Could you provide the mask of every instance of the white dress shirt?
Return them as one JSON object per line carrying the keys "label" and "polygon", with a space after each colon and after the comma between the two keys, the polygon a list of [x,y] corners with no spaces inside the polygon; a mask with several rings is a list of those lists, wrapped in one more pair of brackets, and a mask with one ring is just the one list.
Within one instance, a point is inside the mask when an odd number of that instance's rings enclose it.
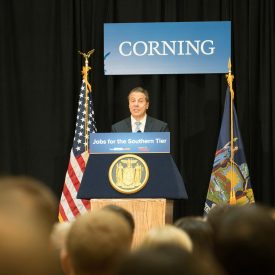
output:
{"label": "white dress shirt", "polygon": [[[144,132],[146,121],[147,115],[145,115],[142,120],[138,121],[141,123],[139,127],[140,131],[143,132]],[[137,120],[135,120],[133,116],[131,116],[131,120],[132,132],[136,132],[137,125],[134,123],[137,122]]]}

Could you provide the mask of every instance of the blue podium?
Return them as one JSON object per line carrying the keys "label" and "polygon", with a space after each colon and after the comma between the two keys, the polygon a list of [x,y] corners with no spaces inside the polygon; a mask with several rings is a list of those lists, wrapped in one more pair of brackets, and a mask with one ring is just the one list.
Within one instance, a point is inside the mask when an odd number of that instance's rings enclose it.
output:
{"label": "blue podium", "polygon": [[[94,133],[90,135],[90,154],[82,180],[77,196],[80,199],[87,199],[91,201],[91,209],[93,210],[101,208],[108,204],[114,204],[123,207],[132,213],[136,224],[133,246],[137,246],[142,240],[147,231],[152,227],[161,226],[167,223],[172,223],[173,219],[173,200],[188,198],[183,180],[173,159],[170,153],[170,133]],[[142,188],[131,188],[131,186],[135,186],[142,182],[146,182]],[[140,171],[147,173],[144,177]],[[146,168],[140,166],[144,163]],[[116,160],[123,158],[120,162]],[[136,158],[140,159],[142,163],[138,160]]]}
{"label": "blue podium", "polygon": [[[183,180],[173,159],[170,153],[170,133],[92,133],[90,139],[90,149],[91,153],[84,173],[77,197],[82,199],[103,198],[155,198],[178,199],[187,199],[187,194]],[[109,180],[109,169],[113,162],[118,156],[126,153],[133,154],[142,158],[147,164],[149,171],[149,178],[147,183],[144,188],[135,193],[129,194],[121,193],[112,187]],[[151,142],[157,140],[166,140],[166,144],[156,144]]]}

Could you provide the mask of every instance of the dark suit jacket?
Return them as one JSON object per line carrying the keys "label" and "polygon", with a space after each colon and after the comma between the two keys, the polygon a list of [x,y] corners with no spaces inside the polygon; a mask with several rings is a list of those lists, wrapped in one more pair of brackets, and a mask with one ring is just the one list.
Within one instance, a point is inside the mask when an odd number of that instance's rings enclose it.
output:
{"label": "dark suit jacket", "polygon": [[[158,120],[147,115],[147,117],[144,131],[147,132],[167,132],[169,131],[168,126],[169,125],[165,122]],[[112,125],[112,132],[132,132],[131,122],[131,118],[129,117],[125,119]]]}

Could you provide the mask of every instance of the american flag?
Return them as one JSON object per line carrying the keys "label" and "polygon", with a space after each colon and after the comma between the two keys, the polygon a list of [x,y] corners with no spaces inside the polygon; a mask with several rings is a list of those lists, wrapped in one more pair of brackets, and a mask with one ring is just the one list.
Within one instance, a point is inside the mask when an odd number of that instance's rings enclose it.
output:
{"label": "american flag", "polygon": [[[59,208],[59,221],[69,221],[73,220],[77,215],[85,213],[86,211],[90,209],[90,202],[87,200],[78,199],[76,198],[86,166],[87,160],[88,162],[89,152],[84,148],[88,148],[88,136],[90,132],[96,132],[92,97],[92,93],[88,92],[88,101],[86,101],[86,93],[85,82],[83,79],[81,87],[78,105],[77,116],[73,146],[71,150],[69,163],[68,168],[65,179],[63,190],[60,201]],[[85,131],[86,120],[87,118],[87,131]],[[89,106],[87,108],[86,102]]]}

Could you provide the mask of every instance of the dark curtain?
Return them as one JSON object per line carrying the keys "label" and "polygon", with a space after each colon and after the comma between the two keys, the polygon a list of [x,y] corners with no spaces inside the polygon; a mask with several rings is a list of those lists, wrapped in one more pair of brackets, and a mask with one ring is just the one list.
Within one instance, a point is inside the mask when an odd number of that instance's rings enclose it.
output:
{"label": "dark curtain", "polygon": [[1,130],[0,135],[1,153],[0,168],[2,174],[25,174],[33,176],[45,182],[59,197],[62,189],[72,143],[81,75],[81,58],[77,51],[95,50],[90,62],[92,69],[91,79],[93,90],[96,120],[98,131],[103,132],[110,131],[111,124],[129,115],[128,106],[126,97],[130,89],[136,86],[143,86],[149,90],[151,98],[149,114],[167,122],[171,131],[172,155],[183,177],[189,197],[187,201],[177,201],[175,209],[175,216],[202,214],[212,168],[222,116],[226,87],[225,75],[212,74],[198,75],[160,75],[104,76],[103,51],[103,23],[136,22],[167,22],[232,20],[232,68],[234,76],[235,102],[256,202],[274,206],[275,202],[274,173],[275,143],[275,79],[275,21],[275,6],[273,0],[105,0],[0,0],[0,88],[1,92],[0,111]]}

